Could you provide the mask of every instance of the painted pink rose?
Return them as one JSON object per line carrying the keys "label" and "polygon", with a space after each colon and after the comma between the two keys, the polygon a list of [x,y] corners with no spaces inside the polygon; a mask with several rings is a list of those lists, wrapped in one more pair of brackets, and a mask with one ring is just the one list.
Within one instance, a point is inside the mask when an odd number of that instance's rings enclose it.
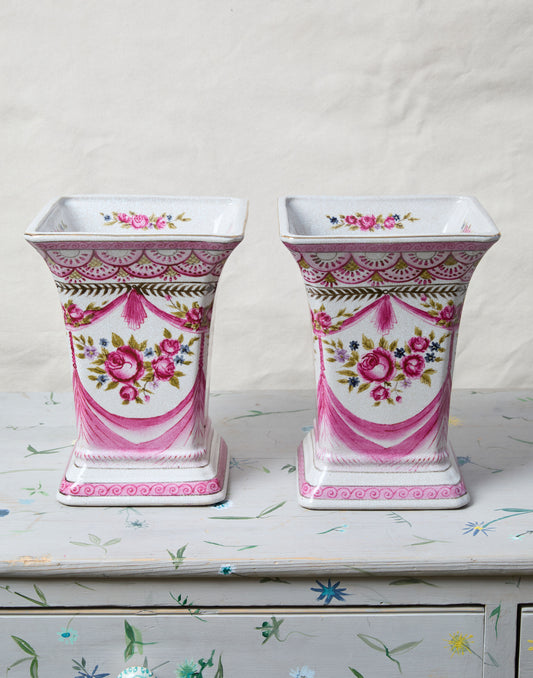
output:
{"label": "painted pink rose", "polygon": [[441,320],[448,324],[452,322],[456,314],[456,309],[453,304],[449,304],[444,306],[442,310],[440,311],[439,316],[439,320]]}
{"label": "painted pink rose", "polygon": [[421,375],[424,370],[425,366],[425,361],[423,356],[419,353],[415,353],[408,355],[404,356],[401,363],[402,368],[405,375],[410,378],[417,378]]}
{"label": "painted pink rose", "polygon": [[357,223],[357,218],[353,215],[347,215],[345,218],[345,222],[352,225]]}
{"label": "painted pink rose", "polygon": [[143,358],[141,353],[129,346],[125,345],[118,348],[109,354],[107,358],[104,366],[107,372],[113,380],[123,382],[136,382],[144,373]]}
{"label": "painted pink rose", "polygon": [[150,222],[149,218],[143,214],[135,214],[131,219],[131,224],[134,228],[138,229],[147,228]]}
{"label": "painted pink rose", "polygon": [[378,347],[364,355],[357,365],[357,370],[362,378],[368,381],[373,381],[378,382],[389,381],[394,373],[395,365],[393,355],[382,347]]}
{"label": "painted pink rose", "polygon": [[155,376],[159,379],[165,381],[171,379],[175,371],[175,367],[174,363],[173,358],[167,355],[163,354],[152,362],[152,366],[154,371]]}
{"label": "painted pink rose", "polygon": [[161,217],[160,216],[157,220],[155,225],[156,229],[162,229],[166,226],[167,222],[165,218]]}
{"label": "painted pink rose", "polygon": [[117,219],[121,222],[130,224],[132,220],[131,216],[125,213],[120,213],[117,215]]}
{"label": "painted pink rose", "polygon": [[191,325],[196,326],[200,325],[203,315],[203,308],[199,307],[192,307],[186,314],[185,320],[187,324]]}
{"label": "painted pink rose", "polygon": [[72,320],[81,320],[85,317],[85,312],[75,304],[70,304],[67,308],[67,312]]}
{"label": "painted pink rose", "polygon": [[412,351],[419,352],[425,352],[428,347],[430,342],[429,339],[421,336],[414,336],[407,342]]}
{"label": "painted pink rose", "polygon": [[390,395],[389,389],[381,385],[371,390],[370,392],[374,400],[377,401],[386,400]]}
{"label": "painted pink rose", "polygon": [[176,354],[180,350],[181,346],[180,342],[178,340],[169,338],[165,338],[160,344],[161,350],[166,354],[171,356]]}
{"label": "painted pink rose", "polygon": [[389,229],[394,229],[396,225],[396,221],[393,216],[389,216],[384,220],[383,224],[384,228]]}
{"label": "painted pink rose", "polygon": [[376,226],[376,217],[373,215],[367,215],[359,218],[358,223],[362,231],[363,230],[368,230]]}
{"label": "painted pink rose", "polygon": [[319,326],[324,332],[331,326],[332,320],[329,314],[323,311],[314,314],[314,320]]}
{"label": "painted pink rose", "polygon": [[119,393],[121,398],[126,401],[131,401],[135,400],[138,396],[138,389],[130,384],[126,384],[120,389]]}

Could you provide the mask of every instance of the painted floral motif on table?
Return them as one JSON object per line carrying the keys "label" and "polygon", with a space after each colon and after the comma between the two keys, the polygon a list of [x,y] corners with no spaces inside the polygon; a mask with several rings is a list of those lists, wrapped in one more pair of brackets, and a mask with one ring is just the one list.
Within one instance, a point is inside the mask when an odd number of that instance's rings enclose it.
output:
{"label": "painted floral motif on table", "polygon": [[114,212],[108,213],[100,213],[103,217],[105,224],[108,226],[119,224],[121,228],[147,231],[150,230],[162,230],[166,228],[173,229],[177,228],[175,221],[185,222],[192,220],[185,216],[185,212],[175,215],[170,214],[165,212],[159,215],[153,213],[149,216],[141,213],[136,213],[132,211],[126,212]]}
{"label": "painted floral motif on table", "polygon": [[339,376],[338,382],[347,386],[350,393],[355,389],[357,393],[366,392],[378,407],[383,401],[390,405],[402,402],[405,390],[417,382],[431,387],[431,378],[437,371],[432,365],[443,361],[441,354],[447,351],[443,343],[451,336],[447,333],[438,337],[433,330],[426,336],[419,327],[415,327],[412,337],[401,346],[398,339],[391,341],[381,336],[376,346],[372,339],[363,334],[360,338],[351,340],[346,348],[342,340],[323,340],[328,362],[341,364],[343,368],[336,371]]}
{"label": "painted floral motif on table", "polygon": [[147,340],[137,341],[132,334],[127,343],[116,333],[111,333],[111,338],[103,337],[96,341],[92,336],[76,335],[73,339],[77,359],[88,359],[90,366],[88,370],[90,380],[95,382],[96,388],[106,390],[119,389],[118,394],[124,405],[134,402],[138,404],[148,403],[161,383],[167,383],[179,390],[180,378],[186,375],[178,368],[191,364],[192,347],[199,337],[194,337],[185,343],[183,333],[174,339],[170,330],[165,327],[162,340],[149,346]]}
{"label": "painted floral motif on table", "polygon": [[412,216],[411,212],[404,214],[403,217],[398,214],[389,213],[388,215],[378,214],[364,214],[360,212],[355,212],[351,214],[334,216],[326,215],[331,225],[332,229],[337,229],[345,227],[352,231],[373,232],[381,230],[386,231],[396,229],[405,229],[404,222],[413,222],[420,219]]}

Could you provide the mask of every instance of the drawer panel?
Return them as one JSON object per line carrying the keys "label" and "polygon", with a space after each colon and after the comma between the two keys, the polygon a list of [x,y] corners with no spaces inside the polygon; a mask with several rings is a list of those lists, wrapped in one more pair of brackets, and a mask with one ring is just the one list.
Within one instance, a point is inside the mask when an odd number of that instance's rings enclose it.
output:
{"label": "drawer panel", "polygon": [[519,678],[530,678],[533,674],[533,606],[528,606],[521,609],[520,624],[519,651]]}
{"label": "drawer panel", "polygon": [[158,678],[241,678],[252,675],[258,678],[329,678],[355,675],[365,678],[389,678],[401,674],[414,678],[481,678],[484,616],[482,607],[465,608],[406,608],[297,611],[287,609],[219,610],[195,615],[183,610],[143,612],[133,610],[88,612],[84,610],[55,613],[14,612],[1,615],[0,656],[11,678],[106,678],[106,674],[113,678],[127,666],[142,665],[145,660]]}

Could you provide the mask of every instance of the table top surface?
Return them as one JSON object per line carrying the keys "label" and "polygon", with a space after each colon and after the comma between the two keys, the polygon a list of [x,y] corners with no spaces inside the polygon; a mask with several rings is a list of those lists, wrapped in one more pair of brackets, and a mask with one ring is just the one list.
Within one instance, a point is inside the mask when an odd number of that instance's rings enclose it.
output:
{"label": "table top surface", "polygon": [[3,577],[219,576],[228,574],[272,577],[401,574],[470,575],[533,574],[533,391],[458,390],[453,393],[449,432],[471,497],[470,506],[455,510],[312,511],[299,506],[296,499],[296,450],[304,434],[312,427],[315,411],[315,393],[308,391],[265,391],[211,394],[210,411],[215,427],[228,443],[230,458],[229,492],[226,501],[210,507],[70,507],[58,504],[55,495],[75,437],[73,394],[0,393],[0,568]]}

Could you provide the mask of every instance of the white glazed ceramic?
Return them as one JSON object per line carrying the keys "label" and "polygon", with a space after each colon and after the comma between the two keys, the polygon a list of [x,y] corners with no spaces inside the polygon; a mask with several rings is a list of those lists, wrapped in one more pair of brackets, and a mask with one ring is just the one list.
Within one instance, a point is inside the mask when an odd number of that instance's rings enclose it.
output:
{"label": "white glazed ceramic", "polygon": [[57,496],[61,502],[74,505],[209,504],[221,501],[226,493],[228,457],[226,445],[212,429],[207,410],[207,359],[212,309],[218,277],[227,258],[243,237],[247,208],[246,201],[230,198],[113,196],[77,196],[58,199],[46,208],[24,236],[45,259],[58,289],[71,348],[78,437]]}
{"label": "white glazed ceramic", "polygon": [[314,430],[308,434],[298,452],[300,504],[310,508],[456,508],[470,500],[448,440],[448,416],[458,327],[467,285],[479,260],[500,235],[490,218],[475,199],[464,197],[289,197],[280,199],[281,238],[299,264],[308,295],[314,336],[318,410]]}

